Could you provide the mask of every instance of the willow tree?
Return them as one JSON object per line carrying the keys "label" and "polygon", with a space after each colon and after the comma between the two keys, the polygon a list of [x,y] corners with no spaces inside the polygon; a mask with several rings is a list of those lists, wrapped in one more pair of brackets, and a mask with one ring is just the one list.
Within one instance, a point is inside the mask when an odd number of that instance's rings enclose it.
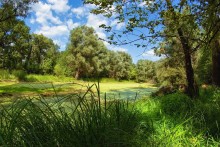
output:
{"label": "willow tree", "polygon": [[[124,23],[126,27],[122,30],[118,31],[114,31],[114,28],[106,24],[99,26],[105,28],[108,33],[110,34],[107,41],[112,44],[121,45],[131,43],[135,44],[138,47],[148,47],[149,43],[155,45],[151,48],[158,48],[160,42],[164,40],[164,38],[175,38],[179,40],[181,44],[181,50],[183,51],[184,55],[185,68],[187,85],[188,86],[187,91],[188,95],[193,98],[197,97],[198,93],[198,88],[197,88],[194,76],[194,71],[192,65],[191,53],[199,48],[203,45],[207,43],[207,34],[201,31],[196,35],[189,35],[194,32],[197,32],[198,28],[202,29],[202,25],[201,23],[204,17],[203,17],[206,12],[206,10],[201,7],[201,2],[198,0],[182,0],[178,1],[164,0],[100,0],[84,0],[85,3],[94,4],[97,6],[91,13],[98,14],[102,14],[106,17],[114,19],[119,23]],[[169,34],[165,33],[164,31],[167,26],[171,29]],[[133,36],[128,39],[123,38],[124,35],[129,36]],[[187,8],[189,13],[183,13]],[[186,27],[186,23],[191,27]]]}
{"label": "willow tree", "polygon": [[106,62],[107,56],[107,49],[103,43],[103,42],[99,40],[93,28],[85,26],[81,26],[73,29],[70,34],[69,43],[67,47],[67,50],[68,54],[66,57],[68,63],[67,64],[68,67],[74,69],[73,71],[74,71],[73,75],[74,75],[76,79],[84,77],[96,77],[100,75],[103,70],[107,67],[107,60]]}

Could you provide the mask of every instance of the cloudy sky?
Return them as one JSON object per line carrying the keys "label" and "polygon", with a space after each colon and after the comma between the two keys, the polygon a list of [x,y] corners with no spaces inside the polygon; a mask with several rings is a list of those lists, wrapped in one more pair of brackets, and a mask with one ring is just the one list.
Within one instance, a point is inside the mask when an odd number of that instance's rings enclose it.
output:
{"label": "cloudy sky", "polygon": [[[81,25],[86,25],[94,28],[99,37],[104,39],[108,37],[107,36],[104,30],[98,27],[103,24],[111,25],[114,29],[119,30],[121,29],[126,25],[122,23],[118,24],[116,20],[110,20],[100,15],[95,15],[88,12],[95,6],[91,5],[83,5],[82,0],[39,0],[39,2],[33,5],[30,14],[26,20],[26,24],[31,28],[31,32],[38,34],[42,34],[52,39],[57,44],[60,46],[60,50],[65,50],[68,41],[70,30]],[[140,59],[158,60],[159,58],[155,56],[152,50],[145,51],[145,49],[137,48],[131,45],[121,46],[113,46],[105,43],[108,49],[113,50],[124,51],[128,53],[132,56],[134,63],[135,63]]]}

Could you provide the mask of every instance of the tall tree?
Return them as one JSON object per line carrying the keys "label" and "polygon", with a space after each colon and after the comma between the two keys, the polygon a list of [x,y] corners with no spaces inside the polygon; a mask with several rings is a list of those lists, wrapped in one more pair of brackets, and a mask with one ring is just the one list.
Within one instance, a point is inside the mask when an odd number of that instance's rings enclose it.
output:
{"label": "tall tree", "polygon": [[71,31],[70,37],[70,41],[67,47],[68,56],[66,57],[68,60],[68,67],[74,69],[75,72],[73,73],[75,78],[77,79],[83,77],[90,77],[96,75],[98,76],[106,67],[107,63],[105,59],[107,54],[107,49],[104,45],[102,41],[99,40],[97,35],[95,33],[94,29],[90,27],[85,26],[81,26],[76,28]]}
{"label": "tall tree", "polygon": [[10,70],[15,69],[23,69],[24,65],[24,62],[26,58],[26,55],[28,51],[28,39],[30,36],[29,32],[29,28],[24,24],[24,22],[15,18],[9,21],[5,22],[2,22],[0,26],[0,49],[1,55],[0,53],[1,60],[0,58],[1,63],[0,64],[0,68],[5,68]]}

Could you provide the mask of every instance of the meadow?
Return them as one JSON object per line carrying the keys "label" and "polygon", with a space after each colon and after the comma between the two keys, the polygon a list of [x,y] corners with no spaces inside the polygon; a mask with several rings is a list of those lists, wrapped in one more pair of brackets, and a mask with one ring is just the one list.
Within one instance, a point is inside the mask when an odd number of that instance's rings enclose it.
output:
{"label": "meadow", "polygon": [[193,102],[189,97],[182,93],[176,93],[163,96],[153,97],[150,94],[158,89],[155,85],[147,83],[137,83],[133,81],[126,81],[118,82],[111,79],[103,79],[98,82],[82,80],[75,80],[68,78],[62,82],[62,78],[58,78],[53,76],[42,76],[30,75],[35,78],[35,81],[27,82],[19,82],[15,80],[1,81],[0,86],[1,105],[0,112],[0,145],[3,146],[107,146],[202,146],[220,146],[219,135],[220,131],[218,126],[220,113],[219,106],[219,89],[211,86],[207,89],[201,89],[200,99]]}

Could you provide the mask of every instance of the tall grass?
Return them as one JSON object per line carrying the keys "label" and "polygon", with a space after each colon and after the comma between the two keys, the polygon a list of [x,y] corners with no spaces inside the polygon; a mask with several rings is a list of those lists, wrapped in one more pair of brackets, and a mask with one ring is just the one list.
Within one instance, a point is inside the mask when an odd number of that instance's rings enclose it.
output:
{"label": "tall grass", "polygon": [[[100,93],[98,85],[93,85],[88,87],[88,89],[84,94],[69,95],[65,97],[56,97],[57,102],[53,103],[49,103],[46,99],[40,98],[37,101],[33,99],[18,100],[7,106],[2,107],[0,111],[0,145],[7,146],[81,146],[135,146],[139,143],[135,141],[135,136],[139,123],[139,114],[134,108],[133,103],[123,100],[117,100],[107,101],[106,94],[102,100],[100,97]],[[91,91],[92,86],[96,86],[97,92],[95,93]]]}
{"label": "tall grass", "polygon": [[219,130],[218,128],[220,112],[220,97],[219,89],[211,89],[207,91],[202,91],[201,99],[193,102],[184,94],[177,93],[161,97],[153,98],[147,97],[136,101],[116,99],[109,99],[106,94],[100,95],[100,91],[99,84],[94,84],[87,87],[87,90],[83,93],[61,96],[54,90],[54,96],[53,100],[39,96],[34,98],[18,99],[9,105],[2,105],[0,109],[0,146],[62,146],[91,147],[111,147],[150,146],[202,146],[220,146],[219,137]]}
{"label": "tall grass", "polygon": [[11,80],[16,78],[11,74],[10,74],[8,70],[0,69],[0,81],[3,80]]}

